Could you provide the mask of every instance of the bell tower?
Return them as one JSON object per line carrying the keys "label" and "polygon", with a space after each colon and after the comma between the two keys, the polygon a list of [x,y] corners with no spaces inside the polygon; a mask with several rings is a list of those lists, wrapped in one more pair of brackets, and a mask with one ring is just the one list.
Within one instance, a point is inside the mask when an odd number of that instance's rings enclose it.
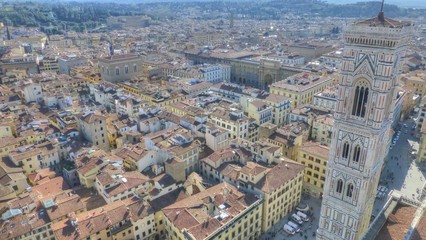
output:
{"label": "bell tower", "polygon": [[322,204],[317,239],[322,240],[357,240],[362,238],[368,227],[386,151],[386,147],[389,137],[394,106],[397,95],[396,88],[400,83],[398,78],[402,55],[411,35],[411,24],[384,17],[382,1],[382,7],[377,17],[352,24],[346,30],[344,34],[345,46],[343,52],[342,66],[339,81],[337,107],[335,113],[335,119]]}

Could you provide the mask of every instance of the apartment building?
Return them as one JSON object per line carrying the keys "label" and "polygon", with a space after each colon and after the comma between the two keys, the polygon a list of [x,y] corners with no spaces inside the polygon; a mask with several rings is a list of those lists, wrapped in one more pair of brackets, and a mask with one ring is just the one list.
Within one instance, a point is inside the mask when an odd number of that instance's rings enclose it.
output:
{"label": "apartment building", "polygon": [[230,132],[230,139],[243,138],[248,138],[248,128],[251,121],[248,117],[246,117],[242,111],[230,111],[218,108],[212,112],[210,116],[210,122],[218,127],[226,130]]}
{"label": "apartment building", "polygon": [[211,124],[210,123],[207,127],[206,125],[206,131],[205,135],[206,145],[214,151],[217,151],[221,149],[225,148],[229,146],[229,131],[219,128]]}
{"label": "apartment building", "polygon": [[22,146],[14,150],[9,152],[9,158],[13,163],[16,166],[21,167],[26,175],[27,175],[38,169],[40,169],[43,167],[41,161],[41,153],[40,149],[36,148],[32,145],[28,145],[26,146]]}
{"label": "apartment building", "polygon": [[73,67],[86,65],[88,63],[88,59],[84,57],[73,55],[65,55],[67,56],[62,56],[58,57],[59,72],[62,74],[65,74],[70,75],[71,71],[71,70]]}
{"label": "apartment building", "polygon": [[425,96],[426,92],[426,74],[424,71],[418,70],[414,71],[401,75],[401,81],[404,82],[406,87],[414,92],[414,94],[421,95],[422,97]]}
{"label": "apartment building", "polygon": [[291,102],[289,98],[280,95],[274,94],[262,94],[264,95],[259,95],[258,98],[259,98],[266,102],[272,109],[272,116],[271,123],[277,125],[277,126],[281,126],[287,123],[288,123],[288,113],[290,109]]}
{"label": "apartment building", "polygon": [[262,208],[262,204],[263,200],[250,194],[245,194],[241,192],[235,187],[227,183],[221,183],[168,206],[163,209],[164,219],[167,239],[172,240],[221,239],[225,240],[240,239],[254,240],[259,238],[261,232]]}
{"label": "apartment building", "polygon": [[304,104],[312,104],[313,102],[314,95],[322,91],[333,84],[333,79],[328,77],[324,77],[316,75],[309,73],[300,73],[283,80],[273,83],[270,88],[270,93],[288,97],[291,101],[291,107],[294,108]]}
{"label": "apartment building", "polygon": [[70,213],[67,218],[56,223],[52,224],[52,230],[56,239],[66,240],[77,239],[111,239],[116,240],[151,239],[154,232],[154,213],[148,203],[135,200],[126,202],[118,201],[111,203],[102,207],[78,214]]}
{"label": "apartment building", "polygon": [[137,171],[125,172],[116,172],[104,171],[96,176],[95,184],[95,188],[98,192],[108,204],[119,200],[123,200],[137,196],[139,191],[148,191],[151,185],[149,178]]}
{"label": "apartment building", "polygon": [[84,113],[78,117],[78,124],[81,136],[88,141],[94,146],[107,151],[110,149],[110,144],[108,138],[106,123],[106,117],[103,116],[97,113]]}
{"label": "apartment building", "polygon": [[328,114],[324,115],[320,115],[314,118],[312,122],[312,127],[310,139],[314,140],[313,141],[321,143],[323,145],[329,146],[331,143],[331,138],[332,130],[334,123],[334,119],[332,115],[331,114]]}
{"label": "apartment building", "polygon": [[256,123],[260,125],[264,124],[265,123],[270,123],[272,120],[272,107],[269,106],[266,102],[261,100],[256,99],[254,100],[249,101],[247,110],[248,116],[249,117],[255,119]]}
{"label": "apartment building", "polygon": [[327,110],[331,111],[335,111],[337,104],[337,87],[333,86],[326,88],[322,91],[315,94],[313,100],[313,105],[316,107]]}
{"label": "apartment building", "polygon": [[302,144],[298,150],[298,153],[296,161],[302,164],[306,167],[304,172],[304,176],[303,191],[319,199],[322,195],[325,182],[327,166],[329,155],[329,147],[322,145],[319,143],[311,142],[309,141]]}
{"label": "apartment building", "polygon": [[[302,190],[304,166],[288,159],[276,159],[271,155],[266,160],[261,158],[264,152],[265,148],[247,149],[244,144],[239,147],[232,147],[214,153],[201,161],[202,167],[202,173],[204,177],[210,180],[218,182],[225,182],[234,185],[245,192],[249,192],[264,200],[263,205],[261,227],[262,232],[268,231],[273,225],[280,221],[283,217],[289,213],[299,204]],[[253,158],[258,162],[262,162],[267,163],[270,167],[251,161]],[[266,149],[271,150],[268,146]]]}

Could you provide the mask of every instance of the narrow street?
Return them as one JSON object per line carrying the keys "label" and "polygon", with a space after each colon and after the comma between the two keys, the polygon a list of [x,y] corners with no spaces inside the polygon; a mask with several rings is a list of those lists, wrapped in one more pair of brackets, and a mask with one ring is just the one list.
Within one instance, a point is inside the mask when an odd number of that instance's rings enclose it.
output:
{"label": "narrow street", "polygon": [[[415,136],[419,129],[411,129],[415,122],[411,118],[401,123],[401,129],[399,138],[389,151],[388,157],[385,161],[379,185],[388,188],[385,195],[382,199],[376,198],[372,214],[375,215],[380,211],[386,202],[389,192],[393,190],[399,191],[406,196],[414,200],[417,200],[419,190],[424,185],[425,181],[426,172],[421,170],[415,162],[416,155],[412,154],[412,147],[410,144],[416,143],[420,140]],[[315,235],[318,224],[321,200],[310,197],[309,198],[303,197],[302,202],[307,203],[312,209],[314,217],[310,222],[303,223],[301,232],[294,235],[290,235],[283,230],[284,223],[287,223],[290,215],[286,216],[272,228],[269,232],[262,235],[261,239],[265,240],[267,239],[282,240],[286,239],[295,240],[315,239]]]}
{"label": "narrow street", "polygon": [[413,150],[410,144],[416,143],[419,141],[415,134],[418,133],[419,129],[412,129],[412,126],[416,123],[411,118],[401,123],[400,137],[399,138],[390,150],[382,172],[381,179],[379,185],[385,186],[389,189],[386,195],[383,199],[376,198],[375,207],[374,205],[373,213],[375,216],[379,212],[385,203],[387,198],[387,194],[392,190],[397,190],[410,199],[417,200],[418,192],[424,185],[426,172],[421,170],[415,161],[416,155],[411,153]]}

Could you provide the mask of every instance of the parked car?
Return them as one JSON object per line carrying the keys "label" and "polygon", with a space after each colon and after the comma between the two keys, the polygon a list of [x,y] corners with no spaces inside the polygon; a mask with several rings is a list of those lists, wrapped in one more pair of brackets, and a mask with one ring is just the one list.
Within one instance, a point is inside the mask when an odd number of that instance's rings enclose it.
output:
{"label": "parked car", "polygon": [[296,232],[292,227],[286,224],[285,224],[283,228],[285,232],[290,233],[288,234],[294,235]]}
{"label": "parked car", "polygon": [[299,211],[298,210],[297,214],[302,220],[306,222],[309,221],[309,217],[305,214]]}
{"label": "parked car", "polygon": [[296,223],[301,224],[303,223],[303,221],[300,216],[299,216],[296,214],[292,214],[291,216],[291,220],[295,221]]}
{"label": "parked car", "polygon": [[300,232],[301,230],[300,226],[292,221],[290,221],[286,224],[293,228],[296,232]]}

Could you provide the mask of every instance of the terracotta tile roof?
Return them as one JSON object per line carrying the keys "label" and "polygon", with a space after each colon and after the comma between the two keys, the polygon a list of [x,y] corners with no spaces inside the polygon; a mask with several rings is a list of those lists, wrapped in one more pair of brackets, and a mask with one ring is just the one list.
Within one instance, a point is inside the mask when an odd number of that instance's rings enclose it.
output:
{"label": "terracotta tile roof", "polygon": [[[8,207],[8,208],[13,209],[21,208],[28,205],[34,204],[35,200],[38,200],[37,196],[33,196],[35,195],[31,193],[24,193],[22,194],[21,194],[16,198],[12,200],[7,203]],[[35,206],[36,205],[32,206],[35,207]]]}
{"label": "terracotta tile roof", "polygon": [[139,56],[131,54],[125,54],[121,55],[113,55],[106,57],[98,59],[101,62],[115,62],[119,61],[134,60],[138,60],[140,59]]}
{"label": "terracotta tile roof", "polygon": [[300,148],[298,149],[301,151],[317,156],[321,157],[324,159],[328,159],[329,157],[329,151],[330,151],[329,147],[319,144],[321,143],[314,142],[308,141],[310,142],[304,142]]}
{"label": "terracotta tile roof", "polygon": [[99,231],[106,229],[116,224],[129,218],[130,215],[125,204],[121,201],[117,201],[104,206],[104,207],[95,209],[90,211],[78,214],[74,217],[78,220],[77,227],[72,226],[70,218],[61,221],[53,224],[51,227],[54,233],[57,240],[69,240],[84,239],[94,234]]}
{"label": "terracotta tile roof", "polygon": [[76,212],[81,210],[85,208],[85,206],[83,202],[78,195],[74,195],[60,199],[54,201],[56,205],[45,210],[50,220],[52,221],[66,215],[71,212]]}
{"label": "terracotta tile roof", "polygon": [[210,155],[203,159],[201,161],[205,162],[210,165],[214,167],[219,167],[222,163],[224,161],[233,161],[236,156],[236,152],[231,148],[226,148],[228,149],[223,149],[219,151],[214,152]]}
{"label": "terracotta tile roof", "polygon": [[123,182],[123,179],[114,179],[114,182],[119,182],[118,185],[111,187],[106,189],[106,191],[109,195],[110,196],[114,196],[133,188],[137,188],[139,186],[144,184],[150,180],[149,178],[139,172],[135,171],[131,171],[133,172],[127,172],[123,173],[123,177],[127,180]]}
{"label": "terracotta tile roof", "polygon": [[415,207],[401,204],[398,204],[393,211],[389,216],[387,221],[380,231],[375,240],[382,240],[386,239],[393,240],[393,239],[398,240],[403,239],[411,225],[414,216],[417,210]]}
{"label": "terracotta tile roof", "polygon": [[264,96],[266,97],[260,97],[263,99],[269,102],[271,102],[277,104],[284,102],[290,99],[286,97],[281,95],[274,94],[270,94],[268,95]]}
{"label": "terracotta tile roof", "polygon": [[10,167],[6,165],[3,161],[3,157],[0,161],[0,184],[4,186],[8,185],[11,181],[22,179],[26,179],[26,177],[23,173],[23,172],[22,168],[18,167]]}
{"label": "terracotta tile roof", "polygon": [[158,118],[161,119],[168,120],[166,121],[172,122],[176,124],[180,124],[180,117],[177,115],[176,114],[165,111],[164,111],[158,115]]}
{"label": "terracotta tile roof", "polygon": [[257,176],[258,174],[265,173],[269,170],[268,169],[254,162],[247,162],[247,164],[241,168],[241,172],[247,175],[250,175]]}
{"label": "terracotta tile roof", "polygon": [[46,215],[35,212],[30,214],[20,214],[15,216],[11,218],[6,221],[0,220],[0,225],[1,223],[2,228],[0,232],[0,239],[12,239],[20,236],[31,231],[49,223],[49,220]]}
{"label": "terracotta tile roof", "polygon": [[303,173],[305,167],[301,164],[290,160],[286,160],[270,169],[264,177],[260,181],[256,183],[256,187],[266,193],[270,193],[283,185],[290,180],[296,177],[299,173]]}
{"label": "terracotta tile roof", "polygon": [[241,166],[239,166],[239,164],[235,162],[236,163],[223,163],[219,168],[218,166],[217,171],[223,176],[234,180],[238,180],[239,174],[241,170]]}
{"label": "terracotta tile roof", "polygon": [[91,114],[83,115],[79,116],[80,119],[85,122],[90,124],[95,122],[98,121],[103,121],[104,124],[105,122],[106,117],[93,113],[89,113]]}
{"label": "terracotta tile roof", "polygon": [[78,172],[79,172],[83,175],[96,168],[100,168],[101,167],[105,164],[103,160],[98,157],[93,156],[87,157],[89,156],[84,156],[84,157],[78,160],[76,160],[76,164]]}
{"label": "terracotta tile roof", "polygon": [[146,201],[136,201],[128,205],[128,207],[131,213],[131,217],[133,221],[137,221],[140,219],[142,219],[150,215],[155,213],[155,212],[152,206]]}
{"label": "terracotta tile roof", "polygon": [[404,26],[408,26],[411,24],[407,22],[401,22],[390,18],[384,17],[383,23],[378,17],[373,17],[375,18],[372,18],[355,23],[355,25],[366,25],[370,27],[374,26],[375,27],[384,27],[397,28],[401,28]]}
{"label": "terracotta tile roof", "polygon": [[32,188],[32,192],[35,196],[40,197],[38,196],[44,197],[56,195],[61,192],[65,190],[70,189],[69,188],[68,184],[64,181],[63,177],[59,176],[52,179],[42,184],[35,186]]}
{"label": "terracotta tile roof", "polygon": [[49,177],[54,176],[56,176],[56,173],[52,170],[48,168],[43,168],[45,169],[39,169],[35,171],[35,172],[28,175],[28,177],[31,181],[35,183],[40,183],[44,178],[44,181],[49,180]]}
{"label": "terracotta tile roof", "polygon": [[[216,230],[233,219],[239,214],[256,201],[257,199],[250,195],[246,195],[238,191],[236,187],[224,182],[175,203],[163,209],[165,215],[181,232],[184,228],[197,239],[204,239],[211,235]],[[203,206],[213,204],[218,209],[223,208],[222,212],[225,213],[222,218],[206,211]]]}
{"label": "terracotta tile roof", "polygon": [[416,227],[411,239],[412,240],[425,240],[426,238],[426,209],[422,210],[424,211],[422,216]]}
{"label": "terracotta tile roof", "polygon": [[101,173],[96,176],[96,178],[103,186],[107,186],[106,185],[114,183],[115,181],[111,176],[110,174],[106,172],[103,172]]}

